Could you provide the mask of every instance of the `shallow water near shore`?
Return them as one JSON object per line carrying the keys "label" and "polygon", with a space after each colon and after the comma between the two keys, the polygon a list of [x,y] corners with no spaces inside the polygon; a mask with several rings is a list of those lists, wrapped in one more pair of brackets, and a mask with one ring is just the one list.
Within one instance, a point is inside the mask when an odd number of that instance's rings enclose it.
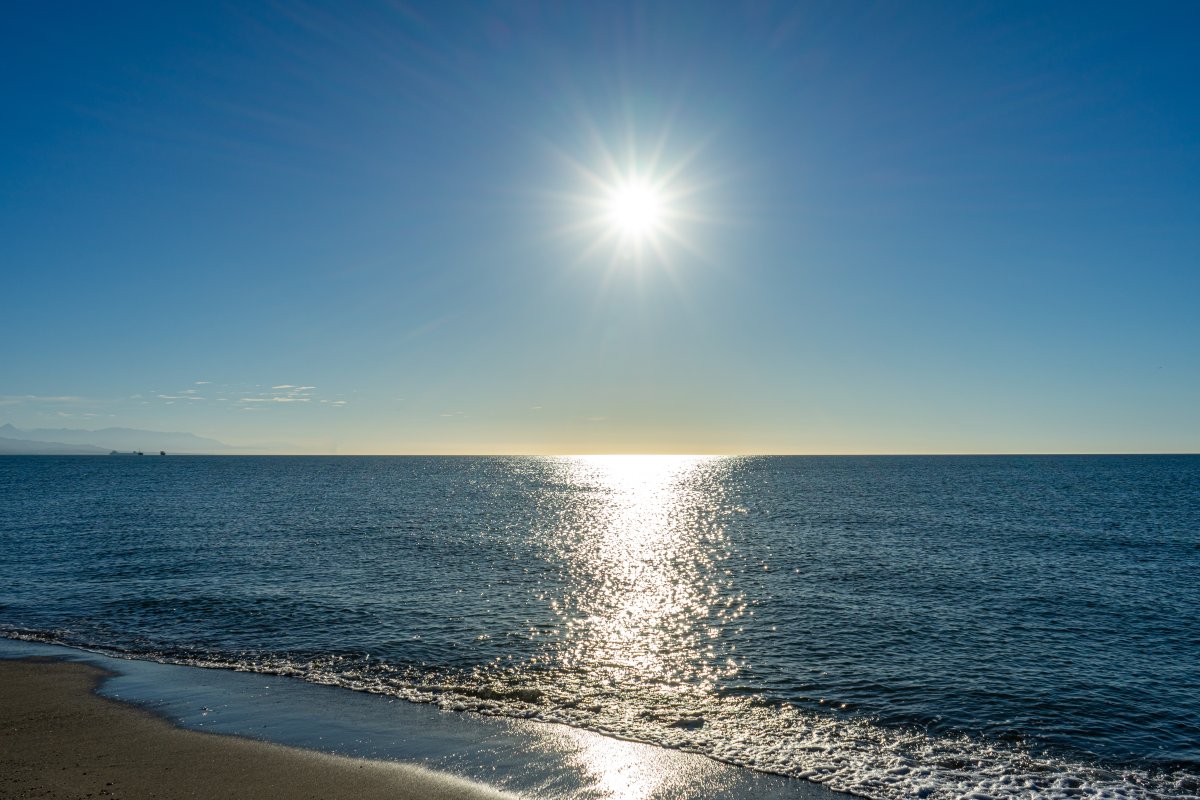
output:
{"label": "shallow water near shore", "polygon": [[45,657],[92,664],[111,673],[98,690],[102,696],[147,708],[181,727],[260,740],[344,756],[409,763],[529,797],[589,800],[678,800],[699,797],[727,800],[835,800],[844,796],[808,782],[745,770],[692,754],[627,741],[557,725],[446,712],[432,707],[280,677],[118,658],[61,646],[0,639],[0,659]]}
{"label": "shallow water near shore", "polygon": [[501,720],[564,723],[540,728],[631,739],[877,798],[991,796],[1195,797],[1200,790],[1200,456],[773,458],[607,457],[585,458],[0,458],[0,628],[9,637],[87,647],[128,657],[283,676],[348,689]]}

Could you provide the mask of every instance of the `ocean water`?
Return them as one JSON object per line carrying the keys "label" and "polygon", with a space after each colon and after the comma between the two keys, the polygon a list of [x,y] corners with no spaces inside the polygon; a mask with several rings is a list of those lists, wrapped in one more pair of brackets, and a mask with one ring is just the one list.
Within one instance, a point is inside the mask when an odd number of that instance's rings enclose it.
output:
{"label": "ocean water", "polygon": [[868,797],[1195,797],[1200,794],[1200,456],[1003,457],[596,457],[560,458],[0,457],[0,632],[9,637],[87,647],[124,656],[289,676],[467,712],[552,722],[700,754],[753,769],[804,778]]}

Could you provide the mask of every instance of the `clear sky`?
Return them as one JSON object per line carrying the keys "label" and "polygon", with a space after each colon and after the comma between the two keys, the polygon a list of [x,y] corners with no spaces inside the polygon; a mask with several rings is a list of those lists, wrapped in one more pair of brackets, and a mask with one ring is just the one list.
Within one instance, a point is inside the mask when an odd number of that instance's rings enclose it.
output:
{"label": "clear sky", "polygon": [[131,427],[189,431],[239,445],[290,443],[309,452],[455,453],[691,452],[695,453],[1200,452],[1200,4],[1188,2],[687,3],[24,3],[9,5],[0,32],[0,271],[0,421],[23,427]]}

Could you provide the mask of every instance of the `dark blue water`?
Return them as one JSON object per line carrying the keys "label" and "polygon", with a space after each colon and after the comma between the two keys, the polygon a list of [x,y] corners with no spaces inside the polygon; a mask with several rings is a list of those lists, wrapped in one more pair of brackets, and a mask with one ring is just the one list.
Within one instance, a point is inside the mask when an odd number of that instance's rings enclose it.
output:
{"label": "dark blue water", "polygon": [[547,720],[706,754],[720,760],[814,780],[869,796],[1196,796],[1200,788],[1200,456],[1102,457],[688,458],[684,457],[466,458],[17,457],[0,459],[0,629],[13,635],[173,661],[277,673],[480,713]]}

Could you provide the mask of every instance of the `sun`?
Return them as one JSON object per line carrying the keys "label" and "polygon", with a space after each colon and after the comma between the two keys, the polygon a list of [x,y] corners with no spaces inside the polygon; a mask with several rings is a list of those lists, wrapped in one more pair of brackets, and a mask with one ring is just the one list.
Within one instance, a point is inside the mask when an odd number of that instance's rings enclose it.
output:
{"label": "sun", "polygon": [[711,190],[717,184],[710,167],[704,168],[699,158],[705,147],[704,140],[685,149],[671,146],[667,130],[644,141],[632,135],[623,147],[613,147],[593,123],[585,126],[590,150],[582,158],[565,149],[550,149],[574,180],[574,186],[566,191],[545,192],[545,197],[555,216],[561,215],[562,223],[550,231],[553,237],[562,237],[578,247],[577,263],[586,263],[606,258],[611,266],[625,272],[631,265],[639,272],[653,268],[673,273],[681,263],[708,259],[697,241],[705,228],[719,220],[712,214]]}
{"label": "sun", "polygon": [[665,209],[663,195],[645,179],[634,178],[613,187],[608,191],[607,206],[607,217],[614,230],[624,238],[638,239],[653,234],[662,224]]}

